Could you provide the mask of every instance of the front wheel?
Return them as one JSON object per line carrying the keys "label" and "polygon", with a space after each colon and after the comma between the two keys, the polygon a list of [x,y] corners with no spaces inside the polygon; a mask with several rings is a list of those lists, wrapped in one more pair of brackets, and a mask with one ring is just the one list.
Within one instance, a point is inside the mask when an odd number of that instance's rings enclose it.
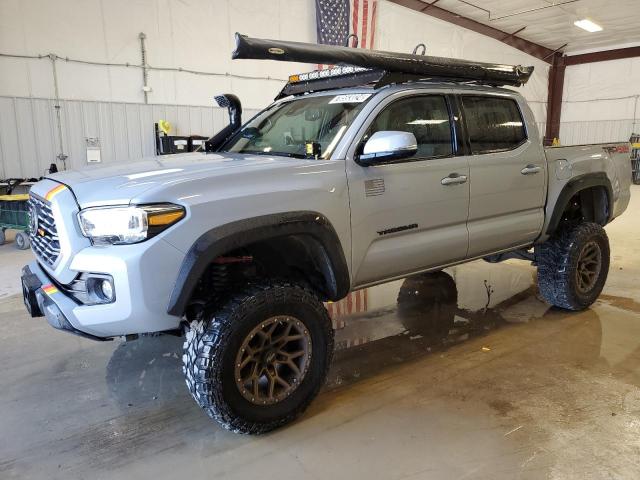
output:
{"label": "front wheel", "polygon": [[582,310],[593,304],[600,294],[606,281],[610,262],[610,250],[608,238],[602,226],[594,223],[583,223],[572,227],[562,229],[552,237],[544,243],[536,247],[536,259],[538,266],[538,284],[541,295],[551,305],[570,310]]}
{"label": "front wheel", "polygon": [[244,288],[218,310],[204,315],[203,320],[191,322],[184,344],[183,369],[187,385],[193,397],[208,415],[227,429],[239,433],[257,434],[267,432],[292,421],[306,409],[323,385],[330,365],[333,351],[333,329],[326,309],[314,293],[306,287],[276,281]]}

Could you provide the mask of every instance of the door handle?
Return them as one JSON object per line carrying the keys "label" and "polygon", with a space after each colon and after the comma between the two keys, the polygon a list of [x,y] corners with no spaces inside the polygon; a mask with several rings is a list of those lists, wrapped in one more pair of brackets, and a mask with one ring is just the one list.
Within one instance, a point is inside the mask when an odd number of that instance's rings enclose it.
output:
{"label": "door handle", "polygon": [[453,173],[446,177],[445,177],[441,180],[441,184],[445,186],[451,185],[462,184],[467,182],[467,177],[466,175],[462,175],[455,173]]}
{"label": "door handle", "polygon": [[530,164],[521,170],[521,174],[526,175],[536,174],[540,172],[542,169],[539,165]]}

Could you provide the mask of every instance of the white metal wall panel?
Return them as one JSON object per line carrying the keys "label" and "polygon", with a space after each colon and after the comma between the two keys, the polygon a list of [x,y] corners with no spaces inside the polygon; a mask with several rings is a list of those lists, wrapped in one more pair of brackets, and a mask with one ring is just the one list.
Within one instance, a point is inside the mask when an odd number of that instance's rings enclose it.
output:
{"label": "white metal wall panel", "polygon": [[44,172],[50,163],[50,152],[55,152],[57,148],[57,143],[56,139],[57,131],[55,127],[55,123],[51,121],[55,114],[52,103],[48,100],[42,99],[35,99],[30,101],[32,108],[32,112],[34,124],[34,129],[36,138],[37,162],[38,171]]}
{"label": "white metal wall panel", "polygon": [[176,119],[177,117],[176,125],[181,127],[180,130],[180,135],[188,136],[191,135],[191,128],[190,111],[189,107],[181,106],[176,108]]}
{"label": "white metal wall panel", "polygon": [[[65,152],[68,156],[66,163],[68,168],[77,168],[82,165],[81,160],[85,158],[86,152],[86,147],[85,138],[88,134],[85,127],[85,114],[83,106],[80,102],[68,102],[63,109],[63,123],[67,128],[63,128],[63,133]],[[45,169],[51,163],[59,151],[55,150],[48,155],[48,162],[45,162]],[[58,127],[53,117],[52,121],[52,125],[54,129]]]}
{"label": "white metal wall panel", "polygon": [[[28,158],[32,159],[32,164],[37,168],[39,165],[36,146],[36,137],[34,129],[34,122],[32,113],[31,102],[21,99],[17,99],[14,103],[15,113],[16,128],[18,136],[19,150],[22,158]],[[23,169],[26,166],[22,165]]]}
{"label": "white metal wall panel", "polygon": [[[68,100],[60,102],[63,131],[64,150],[67,155],[67,168],[81,168],[86,166],[86,138],[99,138],[101,149],[102,164],[135,161],[155,154],[154,123],[161,119],[168,120],[174,127],[173,135],[211,135],[225,126],[228,120],[226,110],[216,107],[163,105]],[[40,177],[59,153],[57,123],[53,99],[44,99],[0,97],[0,178]],[[245,109],[243,117],[247,120],[258,112],[254,109]]]}
{"label": "white metal wall panel", "polygon": [[[155,105],[70,100],[61,102],[64,146],[68,168],[81,168],[86,166],[86,137],[100,138],[102,164],[135,161],[155,154],[154,123],[161,119],[168,120],[174,127],[173,133],[177,135],[210,135],[223,128],[227,121],[227,111],[218,107]],[[54,100],[0,97],[0,178],[22,177],[40,177],[56,157],[59,152],[57,127]],[[562,122],[560,130],[560,140],[563,145],[626,141],[639,126],[636,120],[620,120],[584,121]],[[257,109],[244,109],[243,117],[246,121],[257,113]],[[545,123],[537,123],[540,134],[544,135]]]}
{"label": "white metal wall panel", "polygon": [[144,139],[141,120],[141,110],[139,105],[131,104],[123,104],[124,109],[125,121],[127,134],[128,158],[142,158],[144,154]]}
{"label": "white metal wall panel", "polygon": [[123,160],[115,156],[115,147],[114,142],[118,140],[122,141],[124,139],[115,139],[114,137],[112,111],[109,104],[102,102],[98,102],[97,104],[98,126],[98,133],[97,137],[100,139],[101,153],[105,160],[103,161],[115,162],[119,162]]}
{"label": "white metal wall panel", "polygon": [[125,113],[125,106],[121,104],[110,103],[105,105],[108,110],[110,108],[112,125],[113,150],[113,157],[116,161],[123,162],[129,160],[130,157],[129,152],[130,151],[129,144],[129,131]]}
{"label": "white metal wall panel", "polygon": [[141,134],[141,140],[143,157],[153,156],[155,153],[155,138],[153,134],[151,135],[146,134],[146,129],[148,125],[153,125],[160,117],[154,117],[153,112],[153,105],[142,105],[134,104],[138,111],[139,117],[139,127]]}
{"label": "white metal wall panel", "polygon": [[3,178],[18,177],[23,177],[22,157],[16,117],[15,98],[4,98],[0,97],[0,151],[2,154],[2,162],[0,162],[0,168]]}
{"label": "white metal wall panel", "polygon": [[560,141],[562,145],[580,145],[585,144],[628,141],[631,135],[638,127],[638,122],[630,118],[625,120],[578,121],[570,122],[562,122],[560,128]]}

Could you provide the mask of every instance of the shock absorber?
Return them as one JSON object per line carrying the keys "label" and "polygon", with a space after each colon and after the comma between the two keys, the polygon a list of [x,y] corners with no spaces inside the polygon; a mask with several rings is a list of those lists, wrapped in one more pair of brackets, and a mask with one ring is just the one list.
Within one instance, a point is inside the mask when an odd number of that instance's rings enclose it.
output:
{"label": "shock absorber", "polygon": [[213,297],[218,300],[231,289],[233,282],[232,269],[232,265],[250,263],[254,260],[252,256],[232,256],[228,257],[219,257],[214,260],[211,269],[211,275],[210,279],[213,287]]}
{"label": "shock absorber", "polygon": [[214,263],[211,268],[211,281],[213,292],[213,297],[217,300],[229,290],[230,284],[229,264],[218,263]]}

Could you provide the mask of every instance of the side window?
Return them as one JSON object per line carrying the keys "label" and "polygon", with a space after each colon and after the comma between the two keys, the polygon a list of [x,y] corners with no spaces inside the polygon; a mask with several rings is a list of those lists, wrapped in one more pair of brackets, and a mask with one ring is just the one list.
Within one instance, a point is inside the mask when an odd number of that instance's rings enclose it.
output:
{"label": "side window", "polygon": [[490,153],[514,149],[525,141],[527,137],[522,117],[517,103],[513,99],[487,96],[469,96],[463,95],[462,100],[466,121],[467,130],[472,154],[479,154]]}
{"label": "side window", "polygon": [[452,135],[447,104],[443,96],[433,95],[431,96],[420,96],[402,99],[394,102],[386,107],[377,117],[367,131],[366,138],[379,131],[403,131],[413,133],[417,140],[418,150],[413,158],[443,157],[452,155]]}

